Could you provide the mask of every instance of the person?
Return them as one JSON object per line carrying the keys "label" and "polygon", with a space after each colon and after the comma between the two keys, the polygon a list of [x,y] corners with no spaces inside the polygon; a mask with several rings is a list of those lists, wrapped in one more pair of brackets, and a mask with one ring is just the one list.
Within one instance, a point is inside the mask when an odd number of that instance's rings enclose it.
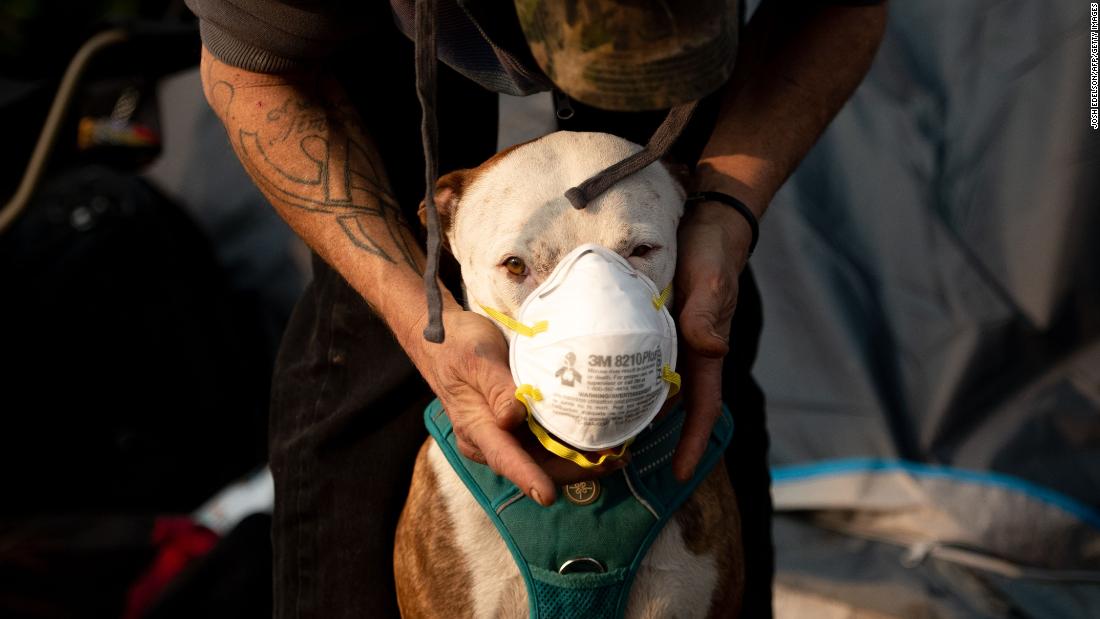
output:
{"label": "person", "polygon": [[[488,464],[544,506],[554,501],[557,485],[593,475],[543,450],[523,432],[523,407],[515,400],[504,338],[492,322],[462,308],[455,294],[443,289],[441,318],[447,337],[439,344],[422,337],[430,318],[421,279],[426,263],[418,231],[409,225],[425,188],[413,63],[413,2],[347,3],[300,0],[186,0],[201,21],[203,90],[245,169],[283,217],[314,251],[314,275],[288,326],[276,366],[270,420],[270,462],[277,489],[273,528],[275,607],[276,617],[396,616],[391,561],[393,532],[423,433],[421,412],[431,397],[439,397],[452,419],[463,455]],[[884,31],[885,7],[877,2],[764,1],[740,34],[731,76],[713,85],[669,156],[689,166],[694,190],[721,191],[744,202],[757,217],[865,74]],[[673,464],[677,477],[690,478],[724,398],[735,416],[736,432],[726,459],[740,507],[747,576],[743,616],[770,617],[772,566],[767,440],[762,396],[749,374],[760,328],[760,306],[747,264],[752,233],[746,218],[725,204],[706,200],[689,208],[681,224],[676,290],[688,417]],[[531,51],[520,20],[541,3],[491,3],[440,1],[437,9],[439,164],[441,171],[476,166],[495,152],[496,96],[554,88],[563,129],[608,131],[643,144],[664,116],[662,111],[607,111],[551,79]],[[441,279],[455,289],[454,275],[444,263]],[[600,1],[562,4],[591,11]]]}

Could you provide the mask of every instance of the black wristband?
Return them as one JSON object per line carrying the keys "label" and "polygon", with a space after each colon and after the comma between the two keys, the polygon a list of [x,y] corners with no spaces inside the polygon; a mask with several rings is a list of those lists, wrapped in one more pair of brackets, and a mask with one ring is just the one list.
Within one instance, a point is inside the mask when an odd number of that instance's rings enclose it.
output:
{"label": "black wristband", "polygon": [[703,191],[688,197],[687,202],[693,202],[712,201],[721,203],[731,207],[744,217],[751,229],[751,240],[748,255],[751,256],[757,244],[759,233],[759,226],[758,221],[754,213],[742,202],[736,198],[724,193],[712,191]]}

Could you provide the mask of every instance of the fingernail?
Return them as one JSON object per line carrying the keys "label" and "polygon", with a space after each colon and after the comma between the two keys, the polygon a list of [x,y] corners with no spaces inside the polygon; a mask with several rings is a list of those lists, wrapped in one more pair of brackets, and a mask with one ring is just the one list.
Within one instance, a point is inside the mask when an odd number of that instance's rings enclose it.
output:
{"label": "fingernail", "polygon": [[542,498],[538,490],[532,487],[530,491],[531,497],[539,504],[546,507],[546,504]]}

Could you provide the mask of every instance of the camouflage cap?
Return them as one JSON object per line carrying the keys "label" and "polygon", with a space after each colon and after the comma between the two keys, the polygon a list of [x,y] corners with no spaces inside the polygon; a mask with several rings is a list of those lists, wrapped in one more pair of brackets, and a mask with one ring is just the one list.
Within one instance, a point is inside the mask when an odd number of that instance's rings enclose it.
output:
{"label": "camouflage cap", "polygon": [[632,111],[661,109],[698,99],[718,89],[730,77],[736,53],[739,23],[736,0],[515,0],[519,21],[536,60],[548,77],[565,93],[582,103],[609,110]]}

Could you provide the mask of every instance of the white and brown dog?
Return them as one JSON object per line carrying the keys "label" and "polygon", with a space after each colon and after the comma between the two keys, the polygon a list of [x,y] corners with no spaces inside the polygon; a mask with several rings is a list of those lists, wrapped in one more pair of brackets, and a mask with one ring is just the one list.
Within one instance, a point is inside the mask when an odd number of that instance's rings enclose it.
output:
{"label": "white and brown dog", "polygon": [[[501,152],[475,169],[453,172],[440,179],[436,194],[447,245],[460,265],[468,308],[480,313],[483,304],[513,316],[530,292],[552,271],[561,257],[583,243],[596,243],[621,254],[662,289],[672,281],[675,269],[677,226],[683,211],[684,191],[664,166],[657,163],[623,180],[583,210],[575,210],[563,196],[567,189],[639,150],[639,146],[608,134],[558,132]],[[500,534],[431,438],[420,450],[407,502],[398,527],[395,549],[395,575],[400,608],[405,617],[525,617],[529,608],[524,580]],[[738,510],[724,464],[720,462],[661,530],[640,566],[629,595],[626,617],[725,617],[738,615],[743,581]]]}

